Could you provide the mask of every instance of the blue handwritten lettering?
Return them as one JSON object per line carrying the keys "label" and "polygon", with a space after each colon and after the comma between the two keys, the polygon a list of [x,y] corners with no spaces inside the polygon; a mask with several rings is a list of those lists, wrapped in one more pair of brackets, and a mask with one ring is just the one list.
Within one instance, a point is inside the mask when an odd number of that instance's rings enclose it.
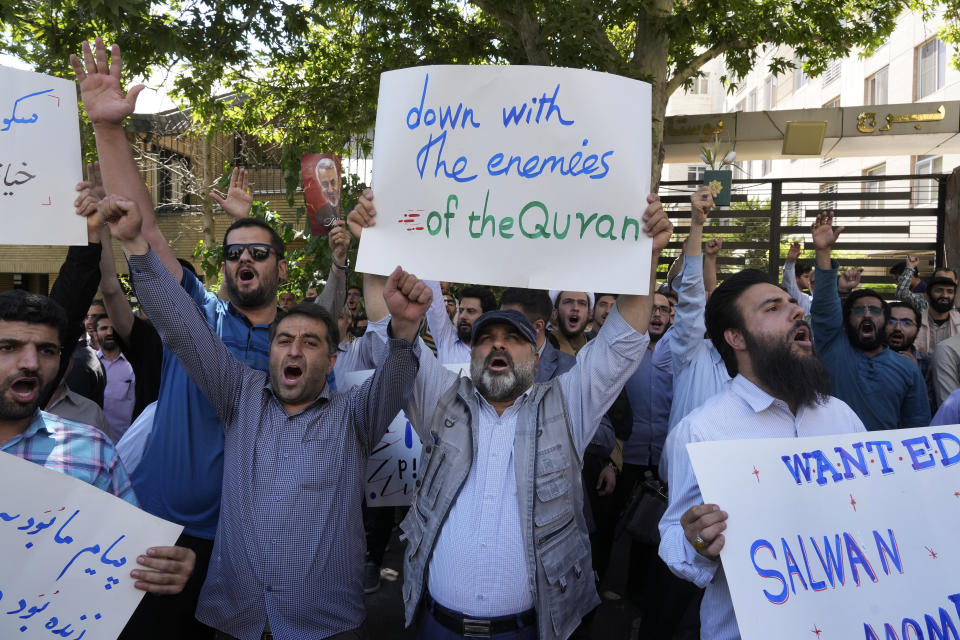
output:
{"label": "blue handwritten lettering", "polygon": [[59,581],[60,579],[66,572],[78,557],[84,553],[90,552],[95,555],[100,553],[100,547],[98,543],[80,550],[66,565],[57,577],[56,580]]}
{"label": "blue handwritten lettering", "polygon": [[118,560],[112,560],[107,557],[108,553],[124,538],[126,534],[122,535],[109,546],[103,553],[101,557],[101,562],[116,567],[123,566],[127,561],[125,557],[122,557]]}
{"label": "blue handwritten lettering", "polygon": [[21,102],[33,97],[52,92],[53,88],[25,95],[15,100],[10,118],[3,118],[4,127],[0,128],[0,132],[9,130],[12,124],[27,124],[36,122],[39,117],[37,113],[33,113],[29,118],[23,118],[17,117],[16,111],[18,106]]}

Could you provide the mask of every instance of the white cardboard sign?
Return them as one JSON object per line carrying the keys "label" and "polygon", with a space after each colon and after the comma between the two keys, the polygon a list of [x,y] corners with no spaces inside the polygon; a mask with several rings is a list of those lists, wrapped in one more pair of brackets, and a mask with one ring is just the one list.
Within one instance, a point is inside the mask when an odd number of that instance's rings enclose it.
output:
{"label": "white cardboard sign", "polygon": [[[417,433],[413,428],[404,411],[400,411],[391,423],[382,439],[374,448],[368,460],[365,494],[367,505],[371,507],[390,506],[409,506],[414,498],[415,484],[418,474],[417,470],[422,452],[422,444]],[[349,372],[343,376],[343,391],[359,385],[373,374],[374,369]],[[443,366],[461,375],[469,377],[469,364],[455,365],[449,364]]]}
{"label": "white cardboard sign", "polygon": [[789,439],[732,440],[687,444],[704,502],[717,504],[730,514],[721,558],[743,640],[891,640],[957,638],[960,631],[960,545],[957,541],[960,516],[960,425]]}
{"label": "white cardboard sign", "polygon": [[74,213],[75,186],[82,178],[78,111],[75,82],[42,74],[0,66],[0,238],[4,244],[25,245],[86,245],[88,241],[85,220]]}
{"label": "white cardboard sign", "polygon": [[386,72],[381,77],[373,157],[376,225],[362,234],[357,270],[388,275],[398,263],[423,278],[544,289],[607,290],[619,293],[647,294],[652,243],[641,228],[649,185],[651,152],[650,84],[594,71],[548,67],[494,66],[430,66]]}
{"label": "white cardboard sign", "polygon": [[0,545],[5,559],[0,565],[0,638],[21,638],[27,640],[66,638],[92,640],[115,640],[145,593],[134,588],[130,571],[138,566],[136,558],[152,546],[174,545],[183,527],[150,515],[120,499],[84,482],[6,453],[0,453]]}

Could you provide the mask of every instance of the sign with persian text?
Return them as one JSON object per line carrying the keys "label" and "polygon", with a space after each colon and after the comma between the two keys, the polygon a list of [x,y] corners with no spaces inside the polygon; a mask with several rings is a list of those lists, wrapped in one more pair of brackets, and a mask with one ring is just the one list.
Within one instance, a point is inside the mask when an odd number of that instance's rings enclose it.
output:
{"label": "sign with persian text", "polygon": [[960,633],[960,547],[955,536],[960,524],[960,426],[954,425],[794,439],[735,440],[693,443],[687,446],[705,503],[716,503],[729,514],[721,558],[742,639],[825,640],[956,639]]}
{"label": "sign with persian text", "polygon": [[167,546],[175,543],[183,527],[155,517],[110,494],[82,481],[8,454],[0,453],[0,547],[5,559],[0,565],[0,638],[32,640],[66,638],[92,640],[116,640],[145,593],[135,588],[129,571],[138,567],[137,558],[152,546]]}
{"label": "sign with persian text", "polygon": [[73,204],[76,197],[75,185],[82,180],[81,155],[76,87],[74,82],[42,74],[0,66],[0,243],[21,245],[86,245],[88,241],[85,220],[75,214]]}
{"label": "sign with persian text", "polygon": [[652,242],[642,229],[650,176],[651,148],[650,84],[594,71],[548,67],[490,66],[429,66],[386,72],[381,77],[373,158],[376,225],[364,231],[359,251],[357,270],[388,275],[398,263],[421,278],[509,286],[643,294],[648,291]]}

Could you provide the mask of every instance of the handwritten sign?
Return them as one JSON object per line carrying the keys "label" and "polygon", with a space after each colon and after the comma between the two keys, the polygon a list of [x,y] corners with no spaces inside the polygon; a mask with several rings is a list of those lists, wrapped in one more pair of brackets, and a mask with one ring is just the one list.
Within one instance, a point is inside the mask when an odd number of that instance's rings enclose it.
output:
{"label": "handwritten sign", "polygon": [[687,444],[705,502],[718,504],[730,514],[721,559],[743,639],[866,640],[957,638],[960,631],[960,584],[956,576],[960,561],[956,533],[960,526],[960,426],[934,427],[807,438],[721,441]]}
{"label": "handwritten sign", "polygon": [[0,566],[0,638],[46,639],[65,638],[95,640],[115,640],[145,593],[134,588],[130,571],[137,566],[136,558],[152,546],[173,544],[183,528],[143,512],[122,500],[79,480],[8,454],[0,454],[0,536],[4,559]]}
{"label": "handwritten sign", "polygon": [[[387,506],[409,506],[412,501],[418,474],[417,470],[422,452],[422,445],[419,437],[404,412],[400,411],[389,426],[385,435],[374,448],[368,461],[365,496],[369,507]],[[343,376],[344,388],[348,389],[361,384],[374,373],[374,369],[350,372]],[[469,377],[469,363],[458,365],[443,365],[447,368],[461,375]]]}
{"label": "handwritten sign", "polygon": [[87,245],[86,221],[74,214],[75,186],[82,178],[78,109],[74,82],[46,75],[0,66],[0,191],[0,237],[4,244],[33,245]]}
{"label": "handwritten sign", "polygon": [[373,161],[378,224],[364,232],[357,261],[359,271],[387,274],[399,263],[422,278],[548,289],[594,290],[599,287],[619,293],[647,293],[652,243],[641,229],[650,175],[650,86],[644,82],[592,71],[544,67],[492,66],[431,66],[387,72],[381,76]]}

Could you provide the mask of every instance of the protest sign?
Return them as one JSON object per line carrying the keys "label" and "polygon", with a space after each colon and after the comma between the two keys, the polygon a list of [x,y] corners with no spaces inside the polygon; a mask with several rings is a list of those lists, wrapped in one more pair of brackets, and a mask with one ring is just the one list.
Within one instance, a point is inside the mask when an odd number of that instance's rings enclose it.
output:
{"label": "protest sign", "polygon": [[[419,437],[407,418],[405,412],[400,411],[389,426],[385,435],[374,448],[368,461],[365,493],[367,505],[371,507],[386,506],[408,506],[412,502],[417,476],[417,469],[422,450],[422,446]],[[374,369],[350,372],[343,376],[341,391],[361,384],[374,373]],[[463,376],[469,377],[469,363],[458,365],[443,365],[447,368]]]}
{"label": "protest sign", "polygon": [[75,186],[82,178],[78,112],[75,82],[51,76],[0,66],[0,204],[0,238],[4,244],[31,245],[86,245],[88,240],[85,220],[74,213]]}
{"label": "protest sign", "polygon": [[130,571],[138,566],[136,558],[152,546],[167,546],[175,543],[183,527],[147,514],[124,501],[82,481],[8,454],[0,454],[0,473],[4,480],[0,485],[0,547],[5,555],[0,569],[0,638],[47,639],[59,637],[92,640],[115,640],[145,593],[134,588]]}
{"label": "protest sign", "polygon": [[705,503],[716,503],[729,514],[721,558],[743,640],[771,639],[869,640],[957,638],[960,627],[960,585],[956,577],[960,557],[956,536],[960,521],[960,425],[805,438],[715,441],[687,445]]}
{"label": "protest sign", "polygon": [[364,231],[358,254],[358,271],[389,274],[398,263],[423,278],[546,289],[602,290],[620,293],[647,293],[652,242],[641,229],[650,177],[650,86],[643,82],[592,71],[546,67],[494,66],[430,66],[386,72],[381,77],[373,156],[376,226]]}

